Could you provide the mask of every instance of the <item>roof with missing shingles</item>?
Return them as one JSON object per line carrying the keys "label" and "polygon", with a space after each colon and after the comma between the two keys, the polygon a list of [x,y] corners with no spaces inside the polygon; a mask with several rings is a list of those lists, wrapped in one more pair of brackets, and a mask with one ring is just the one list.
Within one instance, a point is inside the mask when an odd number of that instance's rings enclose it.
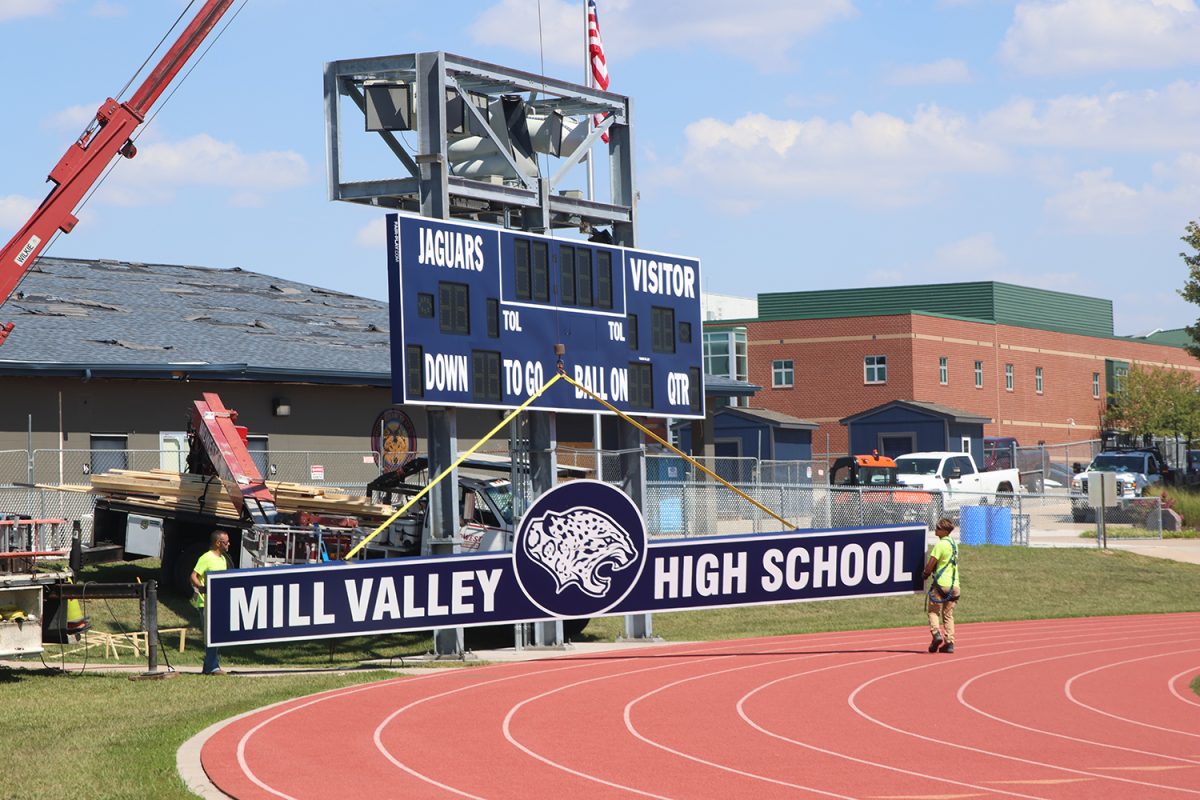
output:
{"label": "roof with missing shingles", "polygon": [[12,367],[20,364],[93,366],[240,364],[256,369],[284,372],[376,373],[386,381],[390,371],[387,303],[242,270],[95,260],[42,258],[0,310],[0,320],[14,322],[16,327],[0,349],[0,366]]}

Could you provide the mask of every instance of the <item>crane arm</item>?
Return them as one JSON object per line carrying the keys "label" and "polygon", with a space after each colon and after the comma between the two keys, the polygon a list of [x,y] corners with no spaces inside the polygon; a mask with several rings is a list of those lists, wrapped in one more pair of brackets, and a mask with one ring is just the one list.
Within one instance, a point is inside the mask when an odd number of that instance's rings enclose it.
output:
{"label": "crane arm", "polygon": [[[151,107],[195,52],[235,0],[207,0],[201,10],[136,91],[130,101],[122,103],[109,97],[96,113],[95,122],[70,147],[47,177],[54,186],[27,222],[0,251],[0,305],[6,302],[56,232],[70,233],[78,221],[73,212],[107,167],[118,154],[131,159],[137,152],[130,138]],[[0,345],[12,330],[12,322],[0,327]]]}

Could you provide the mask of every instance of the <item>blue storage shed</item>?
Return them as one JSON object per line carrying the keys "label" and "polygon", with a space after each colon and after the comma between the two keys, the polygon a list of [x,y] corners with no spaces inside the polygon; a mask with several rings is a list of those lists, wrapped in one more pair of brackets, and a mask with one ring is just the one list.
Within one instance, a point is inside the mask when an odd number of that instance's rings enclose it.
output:
{"label": "blue storage shed", "polygon": [[847,427],[851,454],[869,454],[874,452],[894,458],[912,452],[939,451],[970,452],[977,464],[983,464],[983,426],[991,422],[991,418],[933,403],[913,400],[896,400],[844,418],[840,422]]}
{"label": "blue storage shed", "polygon": [[[727,406],[712,413],[712,421],[716,457],[757,458],[761,460],[812,460],[812,433],[819,424],[778,412],[763,409]],[[673,426],[678,433],[679,448],[691,454],[691,423],[683,422]]]}

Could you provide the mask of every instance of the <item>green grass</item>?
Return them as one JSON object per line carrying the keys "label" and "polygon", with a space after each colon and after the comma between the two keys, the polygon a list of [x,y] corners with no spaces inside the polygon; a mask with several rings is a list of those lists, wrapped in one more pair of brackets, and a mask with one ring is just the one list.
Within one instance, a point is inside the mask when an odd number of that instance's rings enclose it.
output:
{"label": "green grass", "polygon": [[1156,487],[1151,489],[1152,494],[1166,497],[1164,504],[1175,511],[1181,516],[1185,528],[1194,530],[1200,527],[1200,492],[1188,489],[1174,487],[1165,489]]}
{"label": "green grass", "polygon": [[[181,743],[211,723],[272,702],[382,677],[380,672],[292,675],[268,678],[179,676],[170,680],[136,682],[117,675],[63,675],[48,671],[0,671],[0,708],[4,709],[6,757],[0,788],[0,799],[49,800],[64,797],[113,798],[182,798],[188,796],[175,772],[175,753]],[[1200,566],[1122,552],[1087,548],[1037,549],[983,546],[961,548],[963,599],[955,616],[962,622],[1012,620],[1200,610]],[[673,642],[872,628],[913,628],[914,642],[923,637],[924,615],[920,595],[661,614],[653,618],[655,633]],[[223,649],[222,662],[235,669],[259,665],[335,666],[350,670],[362,659],[423,652],[429,644],[426,633],[402,637],[356,638],[326,643]],[[97,626],[133,629],[138,612],[134,601],[112,601],[106,606],[90,602],[88,610]],[[91,569],[86,577],[126,581],[134,574],[152,578],[150,561]],[[195,620],[186,602],[165,596],[160,618],[162,628]],[[611,642],[623,631],[620,617],[594,620],[581,639]],[[197,663],[202,650],[197,628],[182,659],[169,652],[173,662]],[[1200,677],[1191,686],[1200,695]],[[46,661],[56,661],[51,645]],[[1170,591],[1146,591],[1157,586]]]}
{"label": "green grass", "polygon": [[93,674],[64,675],[47,672],[0,671],[0,706],[4,715],[4,766],[0,787],[1,800],[57,800],[64,797],[129,799],[156,798],[192,798],[175,770],[175,753],[182,743],[208,725],[247,710],[298,696],[385,677],[381,672],[294,676],[265,679],[215,678],[185,674],[166,681],[131,681],[126,678]]}
{"label": "green grass", "polygon": [[[1106,537],[1112,539],[1200,539],[1200,531],[1187,529],[1176,531],[1165,530],[1160,533],[1159,531],[1142,528],[1126,526],[1106,525]],[[1079,537],[1094,540],[1099,533],[1095,530],[1087,530],[1079,533]]]}

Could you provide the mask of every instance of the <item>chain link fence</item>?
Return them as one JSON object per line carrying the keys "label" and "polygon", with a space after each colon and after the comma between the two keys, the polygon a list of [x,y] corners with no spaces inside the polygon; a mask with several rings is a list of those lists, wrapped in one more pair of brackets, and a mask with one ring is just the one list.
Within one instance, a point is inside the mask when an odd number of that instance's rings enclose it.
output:
{"label": "chain link fence", "polygon": [[[1021,472],[1023,485],[1029,490],[1052,493],[1057,489],[1070,489],[1071,478],[1077,470],[1076,465],[1083,470],[1102,449],[1101,441],[1097,439],[1052,445],[1040,445],[1032,447],[1015,447],[1015,465]],[[1037,475],[1035,486],[1028,480],[1031,475]]]}

